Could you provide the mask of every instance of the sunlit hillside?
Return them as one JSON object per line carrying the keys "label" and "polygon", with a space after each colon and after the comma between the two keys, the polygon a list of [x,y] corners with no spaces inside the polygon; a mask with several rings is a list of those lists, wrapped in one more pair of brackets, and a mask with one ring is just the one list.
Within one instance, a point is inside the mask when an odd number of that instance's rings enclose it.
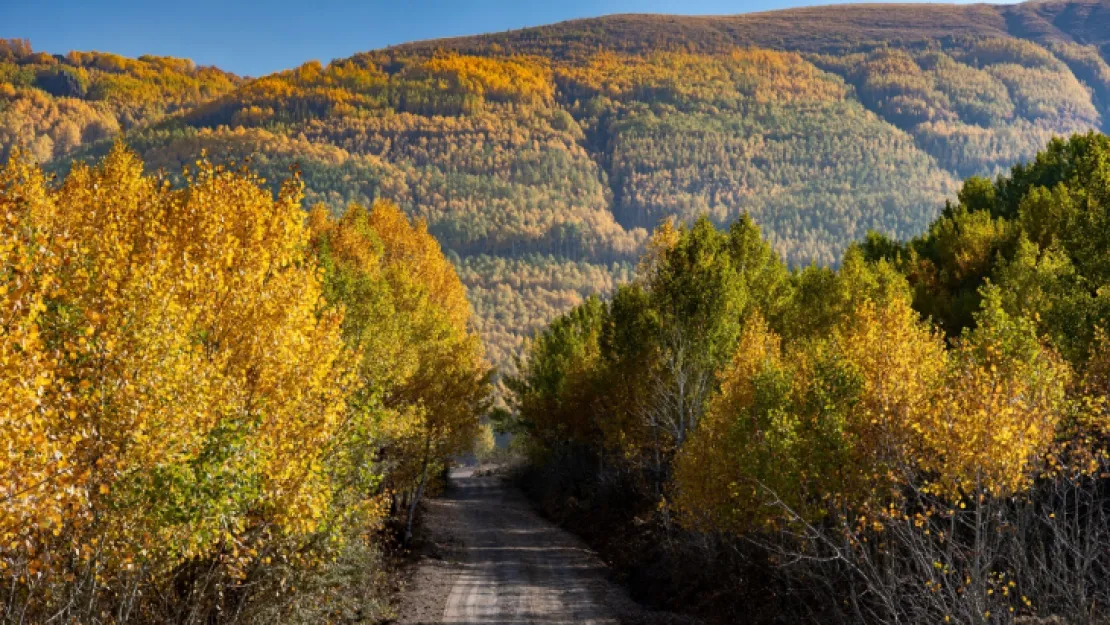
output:
{"label": "sunlit hillside", "polygon": [[500,34],[409,44],[246,81],[178,60],[75,53],[59,59],[12,41],[0,53],[0,149],[31,141],[33,154],[63,172],[71,159],[101,156],[121,133],[151,167],[176,172],[204,149],[216,159],[251,159],[273,185],[298,163],[306,181],[308,201],[339,211],[348,203],[387,198],[424,220],[465,276],[492,359],[505,366],[523,337],[590,293],[609,291],[615,279],[629,275],[650,229],[672,214],[686,221],[704,214],[720,225],[749,213],[791,264],[836,264],[845,246],[873,229],[902,238],[919,234],[954,194],[957,180],[973,175],[993,176],[1041,149],[1052,136],[1105,127],[1110,103],[1110,2],[1079,2],[1010,5],[867,5],[814,8],[726,17],[613,16]]}

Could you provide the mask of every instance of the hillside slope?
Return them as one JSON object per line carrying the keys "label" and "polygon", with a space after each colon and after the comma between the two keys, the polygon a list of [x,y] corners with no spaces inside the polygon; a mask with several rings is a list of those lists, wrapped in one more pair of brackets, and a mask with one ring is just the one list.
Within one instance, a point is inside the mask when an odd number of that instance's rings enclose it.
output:
{"label": "hillside slope", "polygon": [[1042,44],[1069,43],[1094,46],[1105,51],[1110,42],[1110,5],[1101,0],[1046,1],[1002,5],[986,4],[960,5],[937,3],[896,3],[820,6],[726,16],[684,16],[633,14],[574,20],[551,25],[493,34],[409,43],[397,48],[415,50],[450,49],[469,54],[487,54],[494,45],[509,53],[541,54],[563,58],[592,54],[599,48],[641,53],[665,48],[714,54],[738,46],[816,53],[850,52],[877,45],[908,47],[970,39],[1014,37]]}
{"label": "hillside slope", "polygon": [[243,82],[239,77],[213,67],[197,67],[188,59],[148,56],[132,59],[109,53],[91,52],[71,52],[65,56],[34,52],[28,40],[0,40],[0,159],[6,160],[13,145],[22,144],[42,161],[65,158],[82,145],[109,138],[129,129],[144,126],[228,92]]}
{"label": "hillside slope", "polygon": [[[616,16],[483,36],[415,43],[267,76],[245,83],[228,76],[215,87],[193,88],[153,114],[50,148],[56,165],[101,154],[119,129],[150,163],[177,172],[203,149],[220,159],[253,156],[253,166],[274,181],[299,162],[307,183],[309,201],[332,205],[388,198],[424,219],[459,267],[477,309],[493,361],[505,366],[523,336],[575,302],[628,276],[647,231],[668,215],[688,219],[705,212],[720,224],[750,212],[788,261],[834,263],[845,246],[872,228],[903,238],[919,233],[954,192],[957,178],[993,174],[1035,153],[1051,136],[1107,127],[1110,101],[1110,0],[1012,5],[864,5],[813,8],[725,17]],[[0,135],[3,149],[28,132],[17,117],[30,100],[77,107],[90,99],[52,93],[42,82],[44,59],[17,49],[0,66],[0,126],[25,129]],[[203,71],[182,66],[189,77]]]}

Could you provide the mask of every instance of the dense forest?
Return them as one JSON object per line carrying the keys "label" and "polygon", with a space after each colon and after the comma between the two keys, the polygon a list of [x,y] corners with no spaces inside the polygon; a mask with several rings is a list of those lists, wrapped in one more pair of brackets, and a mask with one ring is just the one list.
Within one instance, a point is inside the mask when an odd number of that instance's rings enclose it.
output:
{"label": "dense forest", "polygon": [[16,150],[0,172],[0,568],[0,620],[11,623],[321,623],[386,618],[390,615],[387,547],[391,535],[410,541],[415,511],[450,458],[469,449],[487,405],[491,382],[462,281],[427,229],[389,202],[351,206],[340,216],[302,210],[303,181],[293,175],[274,193],[246,168],[198,160],[180,185],[147,173],[138,155],[118,145],[96,166],[78,165],[55,185],[29,154]]}
{"label": "dense forest", "polygon": [[875,233],[848,248],[838,266],[791,269],[748,216],[722,230],[703,217],[688,225],[665,223],[651,236],[634,278],[605,300],[594,297],[556,319],[530,343],[518,375],[508,378],[513,411],[504,413],[502,427],[516,432],[534,467],[529,483],[551,512],[594,538],[648,601],[730,622],[907,623],[1011,623],[1020,618],[1063,618],[1036,622],[1099,623],[1110,613],[1108,391],[1110,355],[1110,137],[1091,133],[1052,141],[1044,152],[994,181],[971,177],[925,233],[903,242]]}
{"label": "dense forest", "polygon": [[[252,159],[252,168],[275,187],[298,164],[306,186],[306,207],[324,203],[337,216],[352,202],[393,201],[411,216],[420,217],[458,266],[481,304],[480,321],[494,363],[508,370],[524,335],[586,296],[607,292],[640,254],[648,232],[670,215],[688,221],[704,214],[719,226],[749,214],[791,265],[837,264],[845,247],[872,229],[900,239],[920,234],[967,175],[993,176],[1032,156],[1053,136],[1103,128],[1110,101],[1110,9],[1105,1],[1081,0],[1004,6],[829,7],[711,18],[614,16],[492,35],[410,44],[248,80],[178,59],[75,52],[60,57],[34,51],[26,40],[0,44],[0,152],[20,143],[52,172],[65,173],[72,161],[100,159],[121,132],[153,172],[163,168],[175,176],[204,149],[215,159]],[[538,271],[548,275],[544,294],[519,286],[494,298],[505,282],[520,286],[535,279]]]}

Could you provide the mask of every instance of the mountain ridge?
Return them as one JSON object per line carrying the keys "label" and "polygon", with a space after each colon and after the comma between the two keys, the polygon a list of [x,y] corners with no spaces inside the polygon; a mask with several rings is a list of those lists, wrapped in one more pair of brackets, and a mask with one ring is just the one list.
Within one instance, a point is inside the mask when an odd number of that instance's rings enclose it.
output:
{"label": "mountain ridge", "polygon": [[[879,3],[852,3],[823,5],[724,15],[684,15],[637,13],[624,13],[568,20],[547,25],[529,27],[493,33],[416,41],[390,46],[387,50],[441,48],[469,52],[483,51],[488,42],[502,44],[504,39],[532,39],[552,31],[563,34],[567,31],[586,26],[607,29],[609,35],[621,35],[629,31],[617,28],[628,24],[651,25],[668,24],[675,27],[703,26],[702,31],[679,33],[688,37],[681,42],[700,50],[716,45],[768,47],[774,49],[820,51],[771,32],[782,27],[783,18],[799,22],[794,26],[808,37],[811,29],[856,37],[855,33],[843,33],[848,28],[870,35],[873,39],[846,39],[839,44],[886,42],[893,37],[917,32],[920,41],[935,40],[939,31],[945,36],[984,36],[1029,38],[1017,32],[1021,19],[1041,21],[1053,30],[1041,36],[1055,35],[1069,43],[1089,45],[1110,45],[1110,30],[1103,28],[1096,38],[1089,36],[1088,31],[1100,31],[1088,23],[1070,24],[1069,28],[1081,30],[1079,38],[1045,17],[1072,17],[1077,9],[1098,13],[1093,17],[1099,25],[1110,25],[1110,4],[1103,0],[1041,0],[1019,4]],[[897,20],[883,20],[877,18],[892,11],[899,11]],[[731,36],[731,40],[704,39],[705,35]],[[643,28],[631,32],[647,37]],[[907,26],[906,12],[915,17]],[[691,35],[700,35],[703,39],[697,41]],[[628,37],[615,37],[620,42]]]}

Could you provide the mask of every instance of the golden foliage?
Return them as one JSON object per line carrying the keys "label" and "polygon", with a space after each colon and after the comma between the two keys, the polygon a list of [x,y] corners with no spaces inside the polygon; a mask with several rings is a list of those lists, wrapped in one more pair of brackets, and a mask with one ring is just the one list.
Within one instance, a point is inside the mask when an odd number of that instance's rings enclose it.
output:
{"label": "golden foliage", "polygon": [[918,426],[920,467],[936,476],[934,490],[953,498],[977,496],[982,493],[997,497],[1019,492],[1030,484],[1054,440],[1065,411],[1065,393],[1071,376],[1069,368],[1053,350],[1040,344],[1032,321],[1004,313],[997,291],[992,291],[984,302],[983,312],[978,317],[979,327],[961,339],[951,355],[949,369],[933,405]]}
{"label": "golden foliage", "polygon": [[370,414],[374,422],[365,424],[384,451],[390,485],[397,491],[411,492],[423,488],[430,466],[442,466],[452,455],[467,450],[478,430],[478,420],[488,393],[488,376],[480,339],[470,328],[471,311],[462,282],[422,222],[411,223],[395,204],[379,201],[369,210],[353,204],[339,220],[330,220],[322,207],[315,208],[310,219],[313,245],[328,270],[328,298],[345,309],[344,335],[358,359],[359,392],[355,394],[355,414],[382,407],[385,414]]}
{"label": "golden foliage", "polygon": [[[351,523],[362,536],[382,520],[382,481],[410,489],[428,467],[469,446],[488,392],[487,375],[462,284],[423,224],[412,225],[394,205],[378,204],[369,213],[355,207],[338,223],[317,212],[305,228],[299,176],[284,183],[276,197],[254,175],[199,160],[186,174],[183,188],[143,173],[143,162],[119,145],[97,166],[77,165],[61,185],[50,186],[41,170],[19,151],[0,173],[0,433],[8,444],[0,458],[0,570],[32,615],[76,613],[75,593],[84,592],[80,610],[112,598],[125,584],[167,584],[186,561],[208,561],[230,579],[240,579],[278,556],[308,557],[313,536],[325,535],[332,546]],[[366,288],[342,291],[352,275]],[[93,586],[66,584],[89,574]]]}
{"label": "golden foliage", "polygon": [[678,456],[674,480],[675,508],[689,524],[704,530],[750,531],[783,521],[817,520],[835,508],[852,511],[883,510],[899,501],[902,488],[912,487],[953,502],[1010,496],[1027,488],[1042,468],[1063,418],[1069,369],[1052,350],[1041,345],[1029,321],[1005,315],[997,298],[990,298],[979,317],[980,327],[963,338],[954,349],[946,349],[942,335],[920,319],[904,297],[896,297],[882,304],[867,300],[842,321],[831,337],[796,341],[783,348],[782,341],[758,316],[747,324],[706,419]]}
{"label": "golden foliage", "polygon": [[436,79],[445,81],[447,90],[459,90],[495,101],[526,101],[532,98],[549,101],[555,96],[551,69],[544,59],[520,57],[494,58],[475,56],[466,56],[449,53],[434,56],[420,65],[420,72]]}
{"label": "golden foliage", "polygon": [[108,53],[88,52],[71,52],[64,57],[56,57],[43,53],[33,53],[26,42],[17,41],[3,46],[6,52],[0,56],[0,158],[6,160],[12,148],[21,144],[28,147],[34,157],[43,162],[71,154],[80,146],[113,136],[121,130],[143,123],[156,121],[180,109],[198,104],[230,91],[240,82],[237,77],[213,68],[198,68],[188,59],[148,56],[132,59]]}
{"label": "golden foliage", "polygon": [[[277,532],[311,533],[328,505],[321,455],[339,425],[344,410],[348,373],[337,315],[323,312],[318,272],[304,256],[306,239],[299,207],[299,182],[288,183],[276,201],[251,178],[200,162],[186,189],[174,190],[160,180],[143,176],[141,161],[121,147],[95,168],[77,167],[58,189],[47,189],[39,173],[17,156],[6,170],[3,204],[7,250],[24,255],[30,242],[12,235],[37,238],[36,281],[19,269],[20,258],[6,258],[5,293],[18,299],[5,308],[18,315],[4,335],[5,345],[27,344],[29,350],[7,348],[7,370],[18,366],[19,375],[6,377],[3,393],[15,393],[0,422],[6,440],[30,438],[31,446],[10,449],[5,460],[4,561],[12,567],[30,566],[60,549],[115,570],[132,561],[162,568],[205,553],[259,522]],[[204,459],[235,440],[246,446],[214,466]],[[219,475],[234,482],[205,498],[196,490]],[[27,317],[26,305],[39,310]]]}
{"label": "golden foliage", "polygon": [[119,132],[119,124],[114,114],[105,106],[73,98],[51,98],[45,94],[37,91],[13,92],[6,98],[9,102],[0,115],[0,159],[6,159],[12,147],[23,144],[33,157],[42,163],[72,152],[83,144],[112,136]]}
{"label": "golden foliage", "polygon": [[915,466],[916,423],[927,413],[944,372],[945,354],[942,338],[917,317],[903,297],[881,304],[867,300],[845,319],[829,340],[798,341],[783,348],[781,339],[758,317],[746,325],[731,366],[724,374],[721,391],[711,404],[709,415],[676,460],[675,487],[677,508],[693,525],[742,532],[799,515],[807,519],[823,516],[829,499],[855,508],[885,501],[907,470]]}
{"label": "golden foliage", "polygon": [[759,103],[780,103],[802,101],[833,101],[842,99],[848,94],[844,84],[830,75],[822,72],[795,53],[750,48],[736,49],[724,55],[705,55],[671,52],[658,52],[646,55],[629,55],[606,52],[598,53],[582,65],[560,66],[556,71],[557,78],[570,84],[572,92],[578,90],[618,99],[658,96],[678,100],[701,100],[717,102],[749,98]]}

